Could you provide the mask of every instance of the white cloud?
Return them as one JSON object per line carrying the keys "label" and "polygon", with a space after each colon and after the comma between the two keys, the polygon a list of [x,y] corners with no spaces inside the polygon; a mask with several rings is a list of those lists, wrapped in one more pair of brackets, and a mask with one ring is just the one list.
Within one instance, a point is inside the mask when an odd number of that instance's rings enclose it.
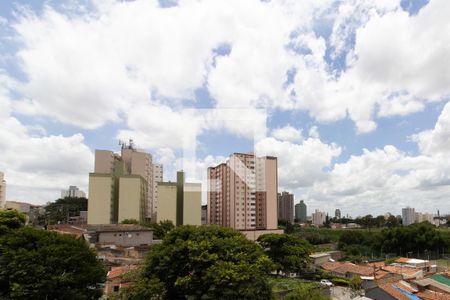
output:
{"label": "white cloud", "polygon": [[302,131],[303,130],[295,128],[289,125],[286,126],[281,128],[276,128],[272,130],[272,136],[277,139],[283,141],[297,142],[302,141],[303,138]]}
{"label": "white cloud", "polygon": [[325,169],[331,166],[333,159],[338,157],[341,153],[341,148],[334,144],[325,144],[319,138],[310,137],[299,143],[292,143],[288,141],[281,141],[271,137],[259,141],[255,146],[258,155],[270,155],[278,157],[279,179],[279,184],[280,188],[290,188],[309,187],[316,181],[320,181],[325,179],[327,175]]}

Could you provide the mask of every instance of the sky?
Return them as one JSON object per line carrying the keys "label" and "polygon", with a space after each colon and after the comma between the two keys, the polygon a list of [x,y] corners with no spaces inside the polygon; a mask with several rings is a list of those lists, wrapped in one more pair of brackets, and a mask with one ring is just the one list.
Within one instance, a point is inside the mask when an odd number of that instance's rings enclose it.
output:
{"label": "sky", "polygon": [[133,139],[136,146],[151,153],[155,161],[164,163],[164,180],[174,179],[176,170],[185,169],[188,180],[205,182],[206,168],[224,161],[231,153],[255,151],[259,155],[278,156],[279,189],[294,193],[296,202],[305,201],[310,211],[317,209],[333,214],[336,208],[351,216],[391,213],[397,215],[406,206],[416,207],[416,211],[450,213],[450,4],[447,0],[414,1],[378,0],[319,1],[309,0],[260,1],[256,0],[192,1],[35,0],[31,1],[0,1],[0,171],[4,171],[7,184],[7,199],[41,204],[58,199],[61,190],[75,184],[87,192],[89,172],[93,171],[95,149],[119,150],[118,141]]}

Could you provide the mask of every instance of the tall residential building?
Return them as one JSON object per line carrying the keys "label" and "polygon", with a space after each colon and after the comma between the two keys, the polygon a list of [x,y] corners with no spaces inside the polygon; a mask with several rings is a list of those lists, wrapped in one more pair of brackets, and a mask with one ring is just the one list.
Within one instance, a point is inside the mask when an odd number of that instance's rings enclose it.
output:
{"label": "tall residential building", "polygon": [[184,172],[177,172],[177,182],[159,182],[157,189],[158,189],[159,203],[157,213],[157,222],[168,220],[171,221],[175,225],[201,225],[201,183],[186,183],[185,181]]}
{"label": "tall residential building", "polygon": [[326,219],[326,213],[324,212],[322,212],[317,209],[316,209],[314,213],[312,213],[312,224],[316,226],[321,226],[325,223]]}
{"label": "tall residential building", "polygon": [[294,221],[294,195],[287,192],[283,192],[278,194],[278,220],[284,220],[288,221],[291,223],[295,222]]}
{"label": "tall residential building", "polygon": [[0,172],[0,209],[1,209],[5,208],[6,202],[6,182],[4,179],[4,173]]}
{"label": "tall residential building", "polygon": [[264,157],[258,157],[251,153],[247,154],[241,153],[235,153],[230,156],[226,162],[213,167],[208,167],[208,203],[207,207],[208,211],[208,220],[209,224],[216,224],[226,227],[230,227],[241,230],[277,229],[277,195],[278,185],[277,158],[268,156]]}
{"label": "tall residential building", "polygon": [[[130,140],[130,144],[122,144],[121,155],[116,154],[111,151],[105,150],[96,150],[95,155],[95,168],[94,173],[89,173],[88,224],[108,224],[121,222],[125,219],[135,219],[141,221],[148,219],[154,218],[153,206],[155,193],[154,192],[155,187],[154,168],[151,155],[140,150],[136,150]],[[162,179],[162,166],[157,177]]]}
{"label": "tall residential building", "polygon": [[305,201],[301,200],[300,203],[296,204],[295,207],[295,219],[298,221],[296,222],[305,223],[307,222],[307,205],[303,202]]}
{"label": "tall residential building", "polygon": [[402,224],[405,226],[415,223],[415,209],[413,208],[408,207],[406,208],[402,208]]}
{"label": "tall residential building", "polygon": [[341,219],[341,213],[340,209],[336,209],[335,212],[335,218],[337,219]]}
{"label": "tall residential building", "polygon": [[156,220],[156,214],[158,206],[158,183],[163,181],[163,165],[161,164],[153,164],[153,193],[151,217],[152,219]]}
{"label": "tall residential building", "polygon": [[72,198],[86,198],[86,196],[85,192],[81,190],[76,186],[69,186],[69,189],[67,190],[62,190],[61,193],[61,198],[71,197]]}
{"label": "tall residential building", "polygon": [[415,223],[419,223],[427,221],[429,223],[434,225],[434,215],[430,213],[426,213],[416,212],[415,215]]}

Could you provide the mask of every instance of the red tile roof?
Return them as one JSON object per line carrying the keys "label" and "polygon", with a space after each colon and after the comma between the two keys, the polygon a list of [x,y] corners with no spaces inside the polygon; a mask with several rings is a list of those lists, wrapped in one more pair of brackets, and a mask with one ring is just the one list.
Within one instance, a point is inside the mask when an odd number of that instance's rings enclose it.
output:
{"label": "red tile roof", "polygon": [[416,293],[416,297],[417,295],[420,299],[427,300],[450,300],[450,294],[446,294],[433,291],[429,290],[424,290],[426,291],[423,291]]}
{"label": "red tile roof", "polygon": [[134,265],[130,265],[128,266],[112,267],[111,272],[110,270],[107,274],[107,278],[108,280],[112,280],[116,278],[120,277],[129,272],[138,268],[138,267]]}
{"label": "red tile roof", "polygon": [[393,297],[398,300],[411,300],[409,297],[404,294],[394,287],[394,284],[390,283],[382,285],[379,286],[379,289],[380,288]]}

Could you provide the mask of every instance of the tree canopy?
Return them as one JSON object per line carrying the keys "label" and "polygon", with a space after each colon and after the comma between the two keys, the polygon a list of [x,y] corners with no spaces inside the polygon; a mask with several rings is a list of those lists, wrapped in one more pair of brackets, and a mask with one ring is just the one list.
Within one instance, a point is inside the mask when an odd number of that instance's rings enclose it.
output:
{"label": "tree canopy", "polygon": [[272,267],[271,261],[263,252],[259,245],[250,241],[241,233],[233,229],[214,226],[192,226],[186,225],[176,227],[167,234],[160,245],[155,246],[150,253],[147,262],[144,275],[144,283],[140,282],[137,286],[141,293],[133,291],[128,295],[135,295],[128,299],[138,299],[150,290],[159,291],[159,296],[153,293],[153,299],[272,299],[272,291],[267,277]]}
{"label": "tree canopy", "polygon": [[101,294],[101,290],[96,288],[96,284],[105,281],[105,270],[94,254],[83,241],[76,240],[69,236],[61,235],[57,233],[34,229],[30,227],[25,227],[8,231],[0,237],[0,298],[14,299],[97,299]]}
{"label": "tree canopy", "polygon": [[79,215],[81,211],[87,211],[88,204],[88,199],[84,198],[65,197],[58,199],[54,202],[47,204],[45,208],[49,224],[56,224],[59,222],[63,223],[67,223],[70,217]]}
{"label": "tree canopy", "polygon": [[264,234],[259,237],[258,241],[274,264],[274,268],[277,272],[281,271],[286,272],[299,272],[307,267],[309,260],[309,255],[312,250],[312,246],[306,241],[296,236],[285,234]]}
{"label": "tree canopy", "polygon": [[0,213],[0,232],[4,231],[7,229],[16,229],[22,227],[26,224],[26,215],[16,210],[1,210]]}
{"label": "tree canopy", "polygon": [[175,227],[172,221],[168,220],[163,220],[165,221],[161,221],[158,223],[154,223],[146,225],[147,226],[153,229],[155,238],[158,239],[163,239],[168,232],[175,228]]}

